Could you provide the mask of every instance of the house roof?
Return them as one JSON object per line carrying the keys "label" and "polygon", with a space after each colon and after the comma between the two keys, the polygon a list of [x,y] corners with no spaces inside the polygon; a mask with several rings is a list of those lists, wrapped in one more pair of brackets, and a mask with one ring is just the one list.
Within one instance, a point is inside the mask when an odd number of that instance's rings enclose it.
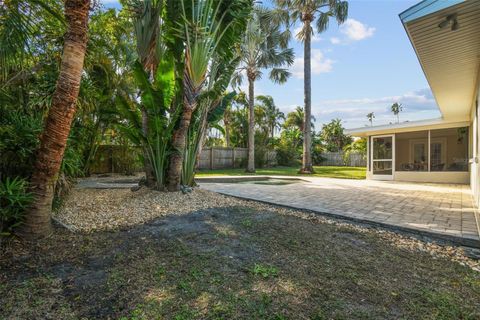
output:
{"label": "house roof", "polygon": [[[480,0],[425,0],[401,13],[400,17],[407,32],[436,100],[443,118],[449,121],[462,121],[470,119],[470,111],[473,105],[477,86],[480,62]],[[458,29],[452,28],[455,18]],[[450,21],[445,22],[448,16],[452,16]]]}
{"label": "house roof", "polygon": [[399,15],[403,23],[406,23],[413,20],[418,19],[425,16],[439,11],[452,6],[467,1],[465,0],[425,0],[418,3],[404,11]]}
{"label": "house roof", "polygon": [[413,121],[405,122],[394,124],[374,126],[351,129],[345,130],[345,133],[353,136],[360,137],[375,135],[387,134],[396,133],[417,131],[439,129],[461,127],[468,126],[470,121],[449,121],[442,118],[435,118],[437,119],[432,119],[417,121]]}

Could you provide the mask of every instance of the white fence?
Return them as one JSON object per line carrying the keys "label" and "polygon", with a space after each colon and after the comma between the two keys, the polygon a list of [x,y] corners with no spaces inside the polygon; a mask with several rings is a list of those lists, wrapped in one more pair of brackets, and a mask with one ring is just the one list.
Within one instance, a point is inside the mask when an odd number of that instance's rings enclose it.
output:
{"label": "white fence", "polygon": [[[238,148],[216,147],[211,148],[206,148],[202,149],[198,163],[198,169],[222,169],[241,168],[245,168],[246,166],[248,155],[248,148]],[[272,166],[276,164],[276,151],[268,151],[265,156],[265,160],[266,166]]]}

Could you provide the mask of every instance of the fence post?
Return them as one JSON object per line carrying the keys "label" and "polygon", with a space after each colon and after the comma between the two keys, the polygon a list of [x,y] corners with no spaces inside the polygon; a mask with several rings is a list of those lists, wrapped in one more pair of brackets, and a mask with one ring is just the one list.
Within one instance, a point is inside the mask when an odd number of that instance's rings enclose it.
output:
{"label": "fence post", "polygon": [[214,149],[212,146],[210,149],[210,170],[213,170],[214,168]]}
{"label": "fence post", "polygon": [[232,150],[232,168],[235,169],[235,159],[236,161],[235,156],[235,147],[233,147]]}

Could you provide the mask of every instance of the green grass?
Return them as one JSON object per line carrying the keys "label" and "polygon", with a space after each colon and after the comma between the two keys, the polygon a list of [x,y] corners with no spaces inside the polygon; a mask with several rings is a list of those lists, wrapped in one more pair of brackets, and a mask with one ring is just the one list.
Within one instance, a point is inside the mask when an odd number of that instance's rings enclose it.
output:
{"label": "green grass", "polygon": [[298,174],[299,168],[293,167],[278,167],[257,169],[255,174],[246,173],[244,169],[229,169],[207,170],[202,170],[196,173],[196,177],[221,176],[229,176],[252,175],[274,175],[297,176],[303,176],[326,177],[331,178],[354,179],[365,179],[366,175],[366,169],[363,167],[349,167],[327,166],[314,166],[315,173],[311,175]]}
{"label": "green grass", "polygon": [[[134,320],[165,319],[181,320],[254,319],[266,320],[325,319],[422,319],[433,320],[480,319],[480,274],[460,264],[413,248],[415,241],[404,239],[398,243],[385,240],[392,236],[371,230],[361,232],[352,226],[327,224],[304,213],[244,206],[212,208],[166,220],[162,223],[139,226],[128,230],[113,232],[72,233],[57,229],[51,237],[41,240],[30,250],[11,247],[0,255],[0,319],[111,319]],[[227,236],[217,237],[215,230],[229,229]],[[404,241],[411,241],[412,247],[404,248]]]}

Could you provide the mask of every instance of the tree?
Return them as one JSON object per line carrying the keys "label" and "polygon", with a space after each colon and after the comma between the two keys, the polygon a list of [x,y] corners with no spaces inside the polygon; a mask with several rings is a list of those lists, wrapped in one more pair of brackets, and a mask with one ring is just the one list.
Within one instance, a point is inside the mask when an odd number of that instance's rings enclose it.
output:
{"label": "tree", "polygon": [[312,145],[311,110],[311,37],[313,33],[312,23],[316,21],[316,29],[319,34],[327,29],[330,18],[335,18],[338,24],[342,23],[346,20],[348,13],[348,2],[337,0],[276,0],[277,6],[284,10],[283,19],[289,26],[299,21],[303,24],[300,33],[296,36],[304,43],[304,108],[305,112],[304,117],[304,130],[303,155],[301,173],[313,173],[312,157],[311,153]]}
{"label": "tree", "polygon": [[294,53],[292,49],[287,47],[287,43],[285,40],[285,34],[281,32],[279,24],[275,23],[269,16],[270,12],[268,10],[256,7],[248,23],[243,42],[241,44],[238,49],[238,53],[241,62],[233,81],[234,86],[241,84],[244,72],[248,80],[249,88],[248,93],[249,115],[248,146],[248,159],[247,172],[255,172],[254,140],[255,128],[254,119],[255,81],[261,78],[262,74],[262,69],[270,69],[269,76],[270,80],[276,83],[282,83],[286,82],[290,74],[287,70],[281,67],[290,66],[293,62]]}
{"label": "tree", "polygon": [[205,86],[211,65],[217,55],[227,54],[236,43],[236,33],[244,27],[243,23],[250,12],[250,1],[245,0],[239,1],[216,1],[212,0],[200,1],[192,1],[190,6],[186,5],[187,0],[180,1],[182,11],[181,16],[183,22],[181,36],[185,43],[184,53],[182,90],[183,94],[183,103],[179,105],[180,111],[180,118],[174,131],[172,141],[172,151],[169,161],[169,165],[167,173],[167,187],[170,192],[180,190],[181,175],[186,143],[186,138],[193,114],[199,105],[200,96]]}
{"label": "tree", "polygon": [[320,133],[320,138],[327,151],[332,152],[337,152],[342,150],[344,146],[352,142],[352,138],[344,133],[344,129],[340,119],[333,119],[330,123],[324,124]]}
{"label": "tree", "polygon": [[368,120],[369,121],[371,126],[373,126],[373,120],[375,117],[374,112],[371,112],[366,115],[366,116]]}
{"label": "tree", "polygon": [[403,106],[397,102],[396,101],[393,105],[392,103],[391,109],[392,113],[397,117],[397,123],[399,123],[399,114],[402,110],[403,112]]}
{"label": "tree", "polygon": [[279,110],[276,106],[272,97],[269,96],[260,95],[256,97],[257,101],[261,103],[260,106],[264,109],[265,113],[264,115],[266,124],[268,128],[270,137],[273,139],[275,134],[275,130],[281,128],[280,120],[285,120],[285,114]]}
{"label": "tree", "polygon": [[52,97],[52,101],[41,137],[35,163],[35,168],[31,180],[31,190],[34,200],[26,215],[20,234],[28,238],[33,238],[47,235],[51,228],[51,211],[55,184],[61,165],[71,125],[76,109],[76,104],[79,92],[87,43],[87,37],[88,15],[90,7],[90,0],[66,0],[64,13],[67,24],[67,30],[65,35],[61,65],[55,91]]}
{"label": "tree", "polygon": [[[305,114],[303,108],[299,106],[297,106],[294,111],[288,113],[284,124],[284,128],[288,128],[295,127],[299,129],[303,134],[304,130],[304,122]],[[315,118],[313,115],[311,118],[311,126],[312,130],[314,128],[314,124]]]}

